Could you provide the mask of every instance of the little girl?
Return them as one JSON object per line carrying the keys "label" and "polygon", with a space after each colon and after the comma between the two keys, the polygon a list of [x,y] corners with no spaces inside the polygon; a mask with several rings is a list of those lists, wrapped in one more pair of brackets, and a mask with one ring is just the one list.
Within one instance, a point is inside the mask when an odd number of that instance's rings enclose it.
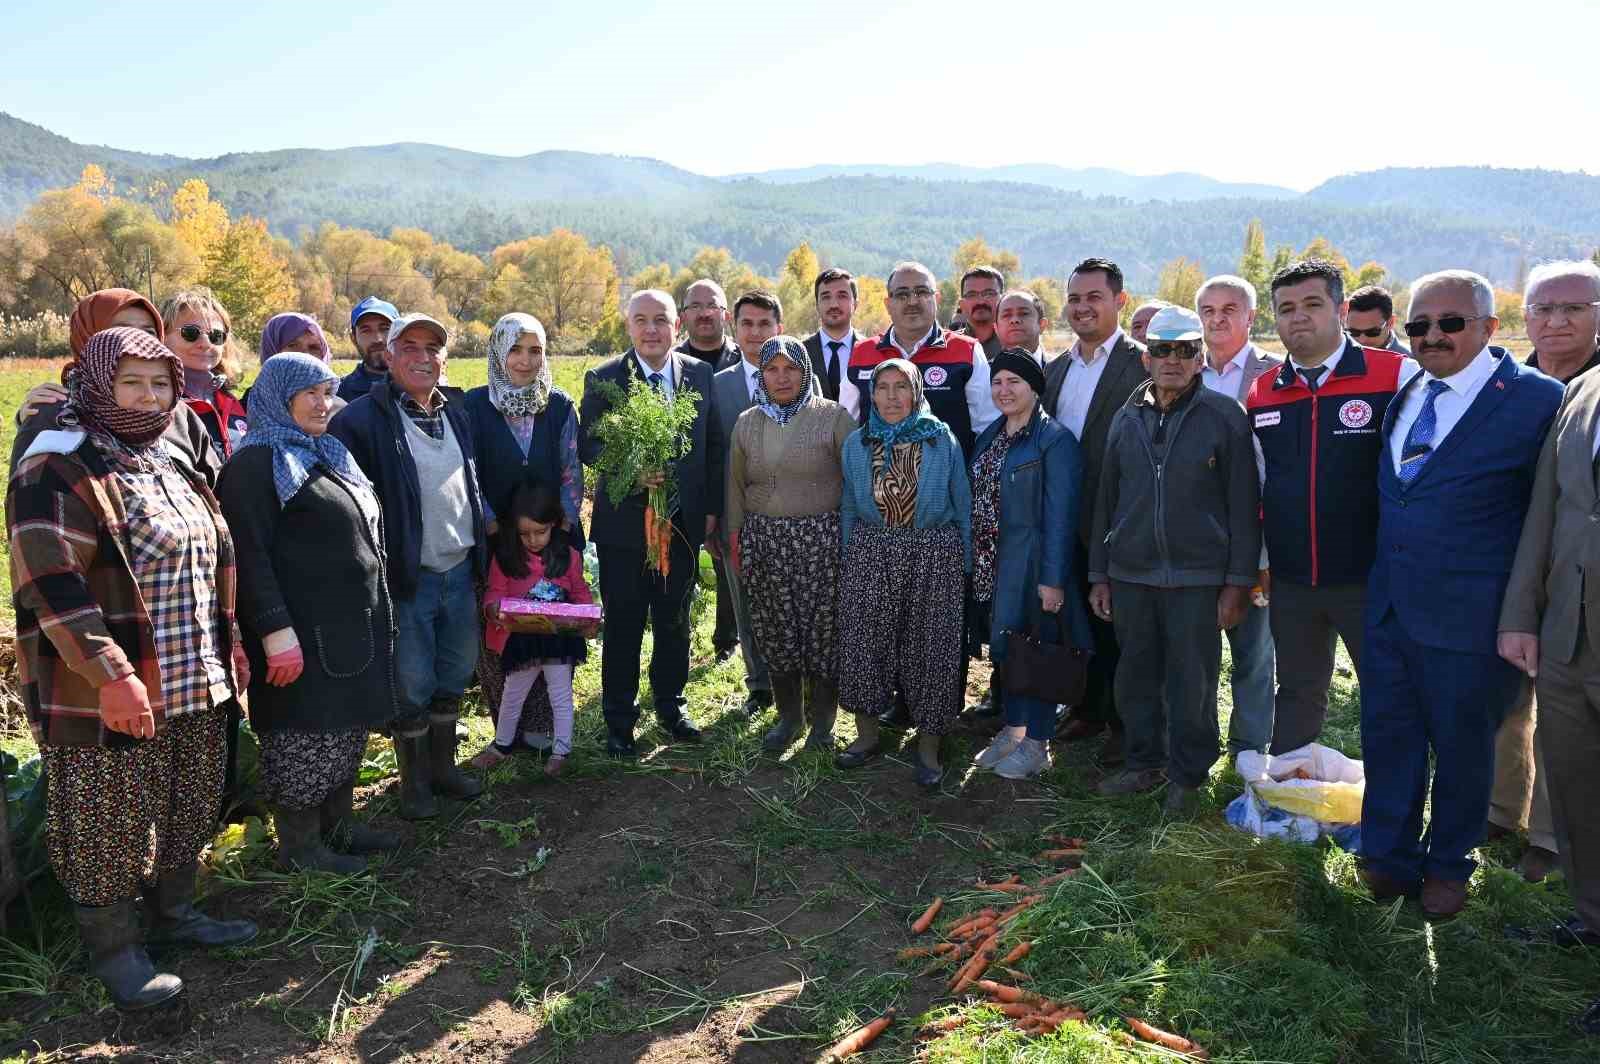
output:
{"label": "little girl", "polygon": [[512,494],[508,511],[499,517],[484,603],[486,618],[485,645],[500,655],[505,681],[495,740],[472,760],[474,767],[487,768],[504,759],[516,744],[521,709],[538,676],[543,672],[554,718],[553,752],[546,766],[547,775],[558,775],[571,749],[574,707],[572,680],[575,665],[586,659],[586,641],[579,635],[541,635],[510,632],[501,622],[500,602],[505,599],[528,598],[550,602],[593,603],[593,596],[584,576],[582,560],[559,527],[564,514],[559,491],[540,480],[520,484]]}

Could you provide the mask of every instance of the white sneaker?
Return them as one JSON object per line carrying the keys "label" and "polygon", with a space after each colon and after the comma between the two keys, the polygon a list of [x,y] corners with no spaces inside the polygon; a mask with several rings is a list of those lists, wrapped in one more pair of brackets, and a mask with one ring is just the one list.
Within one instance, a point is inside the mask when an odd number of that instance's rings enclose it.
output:
{"label": "white sneaker", "polygon": [[996,775],[1007,779],[1018,780],[1034,778],[1052,766],[1047,743],[1037,740],[1023,739],[1011,754],[995,766],[994,771]]}
{"label": "white sneaker", "polygon": [[1002,731],[996,735],[988,746],[975,758],[974,765],[981,770],[992,770],[1003,761],[1015,752],[1018,747],[1023,741],[1023,737],[1013,737]]}

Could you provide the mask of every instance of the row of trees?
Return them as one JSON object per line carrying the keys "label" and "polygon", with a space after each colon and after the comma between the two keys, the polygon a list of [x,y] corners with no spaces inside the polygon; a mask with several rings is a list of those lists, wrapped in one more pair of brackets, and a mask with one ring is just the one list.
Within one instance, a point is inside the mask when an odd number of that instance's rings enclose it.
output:
{"label": "row of trees", "polygon": [[[681,267],[659,262],[623,276],[611,248],[563,228],[499,245],[483,256],[458,249],[417,228],[394,228],[386,236],[325,221],[297,244],[273,235],[259,218],[232,218],[202,180],[190,179],[179,186],[118,190],[99,167],[89,166],[76,185],[43,193],[11,228],[0,230],[0,316],[15,320],[68,312],[76,301],[95,289],[119,285],[142,291],[155,300],[184,284],[203,283],[214,289],[230,309],[240,341],[249,346],[268,317],[289,308],[307,312],[328,325],[330,337],[343,347],[350,307],[375,293],[408,310],[427,312],[457,327],[457,353],[480,353],[494,319],[513,309],[533,313],[547,325],[553,350],[564,353],[617,351],[627,345],[619,307],[626,292],[649,287],[670,290],[680,302],[692,281],[708,276],[720,282],[731,300],[756,286],[775,290],[784,305],[787,330],[801,334],[817,327],[812,285],[824,265],[808,242],[791,248],[774,277],[763,276],[725,248],[701,247]],[[1269,257],[1265,226],[1254,219],[1247,226],[1236,271],[1258,289],[1258,332],[1274,331],[1268,287],[1273,273],[1297,257],[1318,256],[1339,264],[1349,287],[1386,282],[1403,307],[1405,291],[1373,260],[1354,267],[1327,239],[1318,236],[1301,249],[1280,243]],[[942,315],[948,320],[959,304],[958,277],[974,264],[986,263],[1040,297],[1050,320],[1063,330],[1064,282],[1052,276],[1025,277],[1020,256],[977,236],[958,246],[940,283]],[[1154,296],[1188,306],[1207,273],[1197,259],[1178,258],[1161,266]],[[861,276],[857,328],[871,333],[887,326],[884,278]],[[1520,292],[1499,292],[1503,325],[1521,329]]]}

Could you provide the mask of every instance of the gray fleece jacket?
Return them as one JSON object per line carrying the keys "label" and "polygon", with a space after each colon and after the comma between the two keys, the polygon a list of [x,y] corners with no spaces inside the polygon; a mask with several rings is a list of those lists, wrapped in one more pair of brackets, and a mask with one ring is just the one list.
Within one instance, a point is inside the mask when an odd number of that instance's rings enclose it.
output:
{"label": "gray fleece jacket", "polygon": [[1165,414],[1156,406],[1153,381],[1136,388],[1109,428],[1090,545],[1088,578],[1092,584],[1113,580],[1165,588],[1233,585],[1249,588],[1256,583],[1260,558],[1259,486],[1248,417],[1236,401],[1205,389],[1198,378]]}

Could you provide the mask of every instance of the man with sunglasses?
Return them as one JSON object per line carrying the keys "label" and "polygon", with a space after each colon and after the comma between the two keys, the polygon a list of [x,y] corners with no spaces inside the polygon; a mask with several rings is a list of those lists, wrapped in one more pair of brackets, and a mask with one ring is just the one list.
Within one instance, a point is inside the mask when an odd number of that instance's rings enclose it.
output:
{"label": "man with sunglasses", "polygon": [[1253,384],[1245,404],[1265,461],[1263,484],[1263,534],[1271,564],[1270,624],[1278,668],[1271,750],[1281,754],[1317,740],[1324,725],[1338,640],[1342,639],[1359,675],[1362,662],[1363,613],[1367,578],[1377,549],[1379,429],[1400,382],[1419,368],[1396,352],[1363,347],[1346,334],[1342,271],[1331,262],[1308,260],[1290,264],[1271,279],[1270,293],[1279,333],[1289,355],[1285,363]]}
{"label": "man with sunglasses", "polygon": [[[1497,735],[1494,786],[1491,798],[1488,831],[1491,840],[1526,829],[1528,843],[1519,861],[1519,870],[1528,882],[1541,882],[1558,865],[1561,847],[1555,830],[1540,749],[1535,740],[1537,714],[1532,679],[1525,680]],[[1525,286],[1524,303],[1528,334],[1536,349],[1524,363],[1566,384],[1600,363],[1600,267],[1589,261],[1563,261],[1540,265],[1530,272]]]}
{"label": "man with sunglasses", "polygon": [[374,385],[388,380],[388,333],[391,323],[401,316],[395,306],[374,296],[368,296],[353,306],[350,317],[350,335],[361,361],[352,372],[342,379],[337,390],[338,397],[348,403],[369,393]]}
{"label": "man with sunglasses", "polygon": [[1357,344],[1367,348],[1387,350],[1410,356],[1410,348],[1401,341],[1396,329],[1392,294],[1385,288],[1376,284],[1358,288],[1350,294],[1344,328]]}
{"label": "man with sunglasses", "polygon": [[976,339],[941,328],[937,319],[938,282],[927,266],[916,262],[900,262],[888,273],[886,307],[892,324],[881,336],[865,338],[856,343],[848,361],[848,376],[862,397],[859,417],[864,425],[871,407],[870,394],[872,370],[888,358],[904,357],[918,367],[922,375],[925,396],[935,416],[947,423],[968,457],[977,436],[1000,416],[990,394],[990,366]]}
{"label": "man with sunglasses", "polygon": [[1202,386],[1198,378],[1203,360],[1201,320],[1192,311],[1176,306],[1160,310],[1150,322],[1145,364],[1153,379],[1137,387],[1116,415],[1108,431],[1089,548],[1090,607],[1099,619],[1114,624],[1121,654],[1115,678],[1117,708],[1125,727],[1125,770],[1100,782],[1099,793],[1110,796],[1151,790],[1166,780],[1165,812],[1178,815],[1206,779],[1220,752],[1220,731],[1215,706],[1220,663],[1219,630],[1235,627],[1244,617],[1259,569],[1258,470],[1249,425],[1238,401]]}
{"label": "man with sunglasses", "polygon": [[[1422,369],[1404,381],[1384,417],[1379,465],[1377,546],[1365,603],[1362,672],[1362,743],[1366,772],[1359,864],[1362,876],[1378,901],[1420,893],[1425,915],[1450,918],[1462,910],[1475,863],[1469,852],[1483,840],[1492,784],[1495,733],[1516,694],[1520,674],[1498,654],[1496,630],[1542,447],[1564,393],[1560,383],[1489,348],[1497,323],[1493,289],[1484,277],[1461,269],[1425,275],[1413,285],[1406,331]],[[1431,757],[1434,765],[1429,826],[1422,830]]]}

